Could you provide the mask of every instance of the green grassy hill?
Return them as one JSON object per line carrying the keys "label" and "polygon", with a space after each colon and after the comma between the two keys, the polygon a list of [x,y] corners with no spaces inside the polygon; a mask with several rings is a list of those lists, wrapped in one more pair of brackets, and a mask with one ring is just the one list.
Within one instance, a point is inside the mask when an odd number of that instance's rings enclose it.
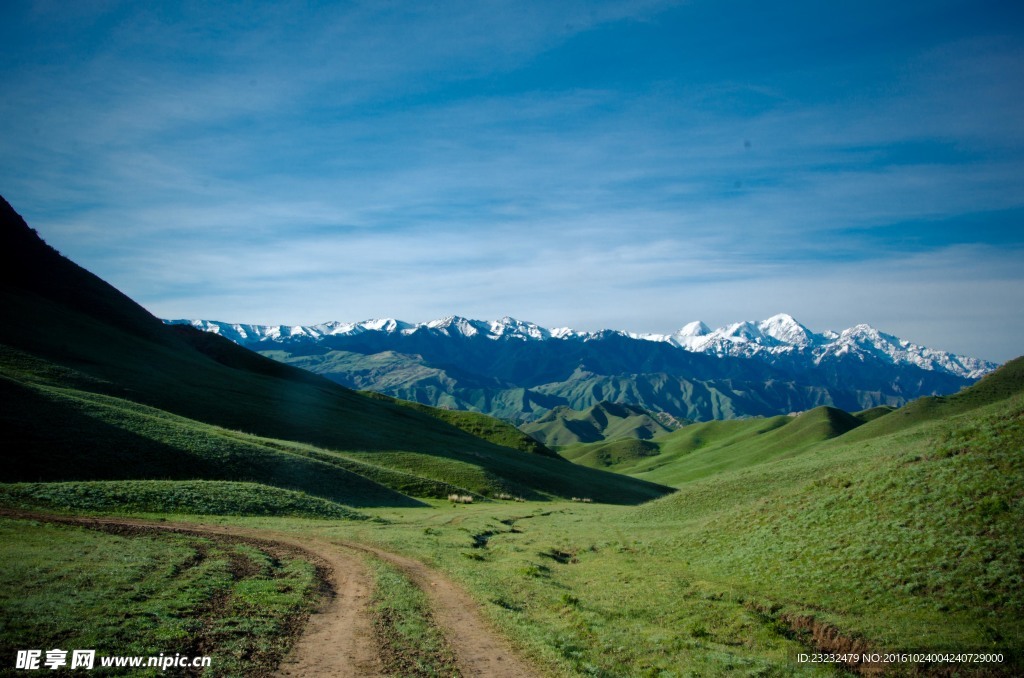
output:
{"label": "green grassy hill", "polygon": [[900,433],[926,424],[943,421],[1004,400],[1017,393],[1024,378],[1024,362],[1019,359],[1010,362],[972,386],[952,396],[921,398],[901,408],[879,407],[852,414],[830,407],[822,407],[794,416],[701,422],[689,425],[651,441],[643,449],[602,443],[575,445],[559,451],[562,456],[576,463],[595,468],[603,468],[676,487],[694,480],[730,470],[738,470],[773,460],[797,455],[825,441],[838,437],[849,443]]}
{"label": "green grassy hill", "polygon": [[576,446],[560,451],[563,456],[577,463],[597,468],[605,468],[656,482],[674,486],[725,471],[748,467],[769,460],[793,455],[817,443],[843,434],[863,424],[861,420],[836,408],[820,407],[798,415],[695,423],[650,441],[641,449],[603,443]]}
{"label": "green grassy hill", "polygon": [[952,396],[926,397],[914,401],[882,417],[870,420],[864,427],[849,436],[849,440],[863,440],[905,430],[921,424],[954,417],[1003,400],[1019,392],[1021,383],[1024,379],[1024,360],[1019,358],[1007,363],[994,372],[987,375],[973,385]]}
{"label": "green grassy hill", "polygon": [[[264,358],[219,337],[186,327],[168,327],[115,289],[49,248],[4,201],[0,206],[0,305],[5,321],[0,327],[0,390],[5,404],[0,420],[4,451],[0,480],[9,481],[120,479],[208,479],[255,481],[355,505],[407,505],[415,503],[409,496],[441,496],[453,490],[488,495],[507,493],[534,498],[582,496],[614,503],[639,503],[669,491],[657,485],[567,464],[561,459],[507,447],[466,431],[481,422],[446,422],[444,413],[430,413],[388,400],[366,397],[305,371]],[[494,440],[501,439],[496,425],[481,434]]]}
{"label": "green grassy hill", "polygon": [[[552,529],[551,544],[580,558],[558,579],[604,632],[593,637],[567,623],[560,627],[564,645],[583,647],[612,664],[609,635],[619,619],[630,618],[630,647],[655,666],[663,653],[664,629],[672,623],[698,630],[695,654],[738,654],[743,625],[710,607],[732,605],[735,618],[768,623],[822,652],[999,653],[1001,663],[955,665],[929,661],[889,666],[891,675],[1020,675],[1024,664],[1024,474],[1024,361],[1021,357],[954,397],[922,399],[899,410],[874,410],[853,415],[823,407],[798,416],[694,424],[636,450],[618,450],[610,443],[573,448],[576,462],[597,464],[675,485],[677,493],[633,509],[589,518],[600,526],[587,532],[567,518]],[[620,581],[634,586],[632,607],[607,594],[601,621],[594,620],[598,593]],[[647,592],[687,587],[691,588],[673,597]],[[694,596],[706,612],[684,613]],[[683,630],[680,654],[691,650]],[[634,619],[652,616],[647,628]],[[764,674],[789,675],[779,667]]]}
{"label": "green grassy hill", "polygon": [[896,410],[896,408],[885,406],[880,406],[853,413],[854,416],[865,423],[869,422],[891,413]]}
{"label": "green grassy hill", "polygon": [[563,457],[576,463],[595,468],[613,468],[621,472],[640,463],[647,458],[661,454],[661,447],[654,441],[631,438],[624,438],[608,441],[604,441],[593,444],[572,446],[559,452]]}
{"label": "green grassy hill", "polygon": [[397,399],[383,394],[366,391],[361,393],[368,397],[394,403],[434,417],[481,438],[502,446],[554,458],[560,458],[556,453],[534,438],[518,429],[510,423],[483,414],[468,411],[436,408],[411,401]]}
{"label": "green grassy hill", "polygon": [[842,630],[847,637],[870,639],[874,648],[1011,649],[1008,666],[1020,665],[1024,641],[1024,503],[1020,489],[1024,484],[1024,359],[1016,359],[977,385],[951,398],[922,400],[836,437],[804,447],[799,453],[777,455],[700,477],[693,470],[662,474],[678,481],[679,493],[639,508],[637,518],[646,525],[672,525],[691,566],[698,574],[727,582],[782,620],[812,619]]}
{"label": "green grassy hill", "polygon": [[622,438],[646,440],[668,433],[673,430],[642,408],[618,403],[601,402],[581,410],[576,410],[566,407],[557,407],[536,421],[520,425],[520,429],[545,444],[557,447],[563,447],[581,443],[591,443]]}
{"label": "green grassy hill", "polygon": [[125,481],[85,481],[77,482],[0,484],[0,505],[10,508],[81,513],[88,512],[104,514],[124,512],[217,515],[278,516],[335,519],[366,519],[366,516],[338,503],[296,492],[249,482],[213,481],[129,480]]}

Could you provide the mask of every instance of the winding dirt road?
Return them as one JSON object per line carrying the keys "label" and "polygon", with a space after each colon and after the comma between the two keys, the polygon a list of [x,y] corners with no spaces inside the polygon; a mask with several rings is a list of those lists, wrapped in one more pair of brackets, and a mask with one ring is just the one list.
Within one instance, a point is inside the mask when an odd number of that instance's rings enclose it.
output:
{"label": "winding dirt road", "polygon": [[125,518],[100,518],[67,516],[0,509],[0,515],[102,529],[124,527],[246,539],[282,546],[308,554],[324,571],[333,594],[320,609],[311,616],[306,628],[290,654],[278,669],[278,676],[343,677],[372,677],[384,675],[369,607],[373,589],[372,576],[359,553],[367,554],[395,565],[427,594],[432,606],[431,613],[454,652],[460,673],[466,677],[531,678],[539,674],[518,656],[506,641],[491,630],[473,599],[450,580],[415,560],[366,545],[349,542],[333,542],[315,538],[299,538],[292,534],[232,526],[162,522]]}

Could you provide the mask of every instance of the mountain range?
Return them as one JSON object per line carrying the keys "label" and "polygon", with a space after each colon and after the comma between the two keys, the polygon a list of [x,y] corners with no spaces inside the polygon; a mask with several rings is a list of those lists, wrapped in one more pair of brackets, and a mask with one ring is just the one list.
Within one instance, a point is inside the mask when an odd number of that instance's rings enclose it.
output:
{"label": "mountain range", "polygon": [[896,407],[922,396],[954,393],[998,367],[995,363],[923,347],[863,324],[838,332],[815,332],[785,313],[757,322],[740,322],[713,330],[698,320],[671,334],[640,334],[614,330],[582,332],[567,328],[550,329],[509,317],[490,322],[454,316],[417,324],[391,319],[374,319],[355,323],[333,322],[304,326],[235,324],[210,320],[165,320],[170,324],[185,324],[221,336],[273,359],[310,370],[345,386],[377,392],[438,407],[482,412],[518,423],[532,422],[561,406],[580,411],[602,402],[640,407],[663,419],[692,421],[786,414],[825,405],[855,411],[883,405]]}

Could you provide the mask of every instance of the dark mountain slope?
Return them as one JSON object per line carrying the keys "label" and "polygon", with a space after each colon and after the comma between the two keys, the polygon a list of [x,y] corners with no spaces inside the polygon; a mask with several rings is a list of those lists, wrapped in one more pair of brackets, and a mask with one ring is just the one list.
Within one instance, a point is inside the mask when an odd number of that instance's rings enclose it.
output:
{"label": "dark mountain slope", "polygon": [[347,449],[424,449],[432,445],[477,446],[481,441],[435,418],[386,402],[368,399],[303,370],[264,358],[221,338],[187,327],[168,327],[122,293],[46,246],[5,201],[0,207],[4,221],[0,238],[3,254],[0,270],[0,290],[7,313],[0,329],[0,342],[73,368],[96,378],[111,395],[123,396],[191,418],[264,435]]}
{"label": "dark mountain slope", "polygon": [[[211,426],[117,398],[35,381],[24,382],[9,373],[0,375],[0,428],[5,445],[4,464],[0,466],[0,481],[11,482],[35,481],[158,479],[244,480],[301,491],[351,506],[415,506],[421,503],[369,478],[353,472],[327,458],[287,454],[268,445],[268,441]],[[7,367],[14,356],[22,366],[33,359],[24,355],[12,356],[10,348],[1,348],[0,363]]]}
{"label": "dark mountain slope", "polygon": [[[604,501],[637,502],[663,494],[666,489],[605,474],[580,475],[561,459],[532,454],[488,442],[434,416],[389,401],[365,397],[306,371],[269,361],[225,340],[188,329],[167,327],[123,294],[49,248],[6,202],[0,202],[0,343],[16,350],[4,352],[3,375],[16,383],[4,395],[16,400],[18,387],[47,391],[45,397],[60,400],[53,390],[67,387],[118,399],[113,409],[128,410],[132,402],[185,418],[191,423],[175,422],[173,429],[194,428],[199,423],[273,439],[362,454],[363,468],[368,463],[393,467],[384,476],[415,474],[424,477],[428,495],[458,474],[457,486],[486,493],[505,488],[522,494],[585,495]],[[61,426],[60,421],[43,421],[31,407],[20,414],[26,420],[13,440],[21,453],[6,445],[6,479],[34,479],[41,460],[28,461],[26,453],[63,456],[63,479],[91,477],[94,466],[83,456],[73,454],[73,440],[46,445],[47,427]],[[171,457],[176,461],[155,463],[153,477],[168,477],[165,467],[186,467],[195,478],[211,472],[198,457]]]}

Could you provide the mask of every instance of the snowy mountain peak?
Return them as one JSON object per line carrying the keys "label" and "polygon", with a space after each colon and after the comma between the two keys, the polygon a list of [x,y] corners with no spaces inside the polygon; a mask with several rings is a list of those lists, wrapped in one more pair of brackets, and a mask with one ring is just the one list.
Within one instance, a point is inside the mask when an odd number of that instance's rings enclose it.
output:
{"label": "snowy mountain peak", "polygon": [[857,324],[841,332],[841,336],[857,336],[859,335],[876,336],[880,334],[875,328],[867,324]]}
{"label": "snowy mountain peak", "polygon": [[533,323],[518,320],[509,316],[505,316],[499,320],[490,323],[490,334],[496,337],[514,337],[526,340],[545,340],[551,338],[552,332]]}
{"label": "snowy mountain peak", "polygon": [[698,337],[707,335],[711,332],[711,328],[702,321],[698,320],[687,324],[680,329],[676,336],[681,337]]}
{"label": "snowy mountain peak", "polygon": [[449,315],[438,319],[432,320],[424,324],[426,327],[434,329],[448,328],[456,324],[460,320],[464,320],[463,318],[453,315]]}
{"label": "snowy mountain peak", "polygon": [[388,332],[400,331],[411,327],[409,324],[392,318],[385,318],[381,319],[371,319],[357,324],[365,330],[372,330]]}
{"label": "snowy mountain peak", "polygon": [[558,328],[550,329],[550,337],[557,339],[567,339],[580,337],[580,333],[571,328],[565,327]]}
{"label": "snowy mountain peak", "polygon": [[758,328],[763,335],[771,337],[784,344],[803,347],[811,346],[815,338],[811,331],[788,314],[781,313],[758,323]]}
{"label": "snowy mountain peak", "polygon": [[450,336],[455,336],[472,337],[481,334],[487,334],[489,331],[489,325],[480,321],[471,320],[460,316],[453,316],[455,315],[431,321],[422,326],[440,331]]}
{"label": "snowy mountain peak", "polygon": [[764,340],[765,335],[755,323],[748,321],[745,321],[732,324],[721,330],[714,332],[725,338],[739,343],[746,342],[751,342],[760,343]]}

